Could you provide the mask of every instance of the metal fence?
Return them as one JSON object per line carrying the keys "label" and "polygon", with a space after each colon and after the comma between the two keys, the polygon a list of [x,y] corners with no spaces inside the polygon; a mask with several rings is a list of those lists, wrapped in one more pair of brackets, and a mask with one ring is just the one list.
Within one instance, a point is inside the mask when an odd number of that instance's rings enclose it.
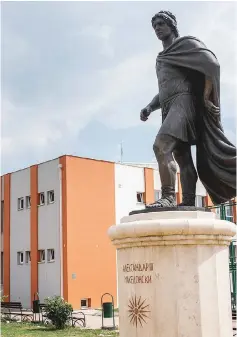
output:
{"label": "metal fence", "polygon": [[[236,310],[236,294],[237,296],[236,287],[236,275],[237,253],[237,247],[236,249],[237,242],[237,238],[235,237],[232,241],[229,247],[229,270],[230,276],[231,298],[232,310]],[[236,223],[236,220],[234,214],[236,214],[235,211],[237,203],[235,202],[229,202],[231,203],[222,204],[217,206],[213,206],[209,207],[210,209],[216,213],[217,217],[218,218]]]}

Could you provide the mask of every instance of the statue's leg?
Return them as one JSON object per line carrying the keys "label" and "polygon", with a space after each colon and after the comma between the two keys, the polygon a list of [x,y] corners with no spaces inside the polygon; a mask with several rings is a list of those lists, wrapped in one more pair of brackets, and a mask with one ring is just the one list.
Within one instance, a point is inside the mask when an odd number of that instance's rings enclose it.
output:
{"label": "statue's leg", "polygon": [[156,202],[146,206],[147,207],[172,207],[176,206],[175,184],[176,178],[176,164],[172,153],[174,149],[178,146],[179,140],[171,136],[163,134],[158,134],[154,143],[153,148],[158,163],[162,189],[162,195],[161,199],[157,200]]}
{"label": "statue's leg", "polygon": [[196,185],[197,181],[197,174],[193,161],[191,151],[191,147],[190,145],[186,143],[182,143],[179,147],[174,150],[174,157],[180,169],[180,177],[182,189],[182,203],[179,205],[186,206],[195,206]]}

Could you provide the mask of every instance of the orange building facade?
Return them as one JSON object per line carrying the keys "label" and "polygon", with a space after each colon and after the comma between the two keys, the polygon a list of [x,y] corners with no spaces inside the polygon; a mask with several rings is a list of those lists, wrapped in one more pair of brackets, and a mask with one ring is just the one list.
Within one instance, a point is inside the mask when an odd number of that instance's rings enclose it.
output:
{"label": "orange building facade", "polygon": [[[110,226],[117,223],[132,210],[144,208],[146,203],[154,202],[155,196],[160,194],[161,189],[159,175],[156,169],[139,165],[123,164],[70,156],[63,156],[56,159],[5,175],[1,177],[1,282],[4,294],[10,301],[21,301],[24,307],[31,307],[33,299],[38,295],[42,303],[47,296],[59,295],[72,304],[75,310],[84,307],[98,308],[101,304],[101,296],[105,293],[111,293],[117,306],[116,259],[116,250],[108,238],[107,231]],[[210,205],[210,199],[199,181],[197,187],[197,206]],[[176,190],[177,202],[182,202],[182,193],[178,174]],[[236,208],[233,212],[233,217],[236,217]]]}

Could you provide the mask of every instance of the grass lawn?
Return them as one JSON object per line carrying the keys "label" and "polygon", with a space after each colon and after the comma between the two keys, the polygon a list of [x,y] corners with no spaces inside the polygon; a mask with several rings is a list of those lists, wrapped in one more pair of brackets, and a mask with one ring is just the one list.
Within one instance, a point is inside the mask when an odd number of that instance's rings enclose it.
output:
{"label": "grass lawn", "polygon": [[118,333],[113,331],[99,330],[85,330],[78,328],[70,328],[62,330],[55,330],[55,329],[43,326],[37,326],[29,324],[13,323],[1,323],[1,336],[6,337],[34,337],[41,337],[46,336],[44,337],[63,336],[71,336],[88,337],[105,336],[118,337],[119,335]]}

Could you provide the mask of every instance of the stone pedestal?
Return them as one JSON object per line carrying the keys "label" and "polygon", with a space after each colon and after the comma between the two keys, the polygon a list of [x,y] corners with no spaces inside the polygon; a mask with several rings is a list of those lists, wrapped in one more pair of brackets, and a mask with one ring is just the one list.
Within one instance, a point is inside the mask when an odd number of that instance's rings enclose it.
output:
{"label": "stone pedestal", "polygon": [[135,214],[122,219],[120,224],[109,228],[109,236],[117,250],[120,337],[232,337],[231,300],[230,292],[228,246],[232,238],[236,233],[236,226],[229,222],[215,219],[215,214],[211,212],[191,211],[167,211]]}

